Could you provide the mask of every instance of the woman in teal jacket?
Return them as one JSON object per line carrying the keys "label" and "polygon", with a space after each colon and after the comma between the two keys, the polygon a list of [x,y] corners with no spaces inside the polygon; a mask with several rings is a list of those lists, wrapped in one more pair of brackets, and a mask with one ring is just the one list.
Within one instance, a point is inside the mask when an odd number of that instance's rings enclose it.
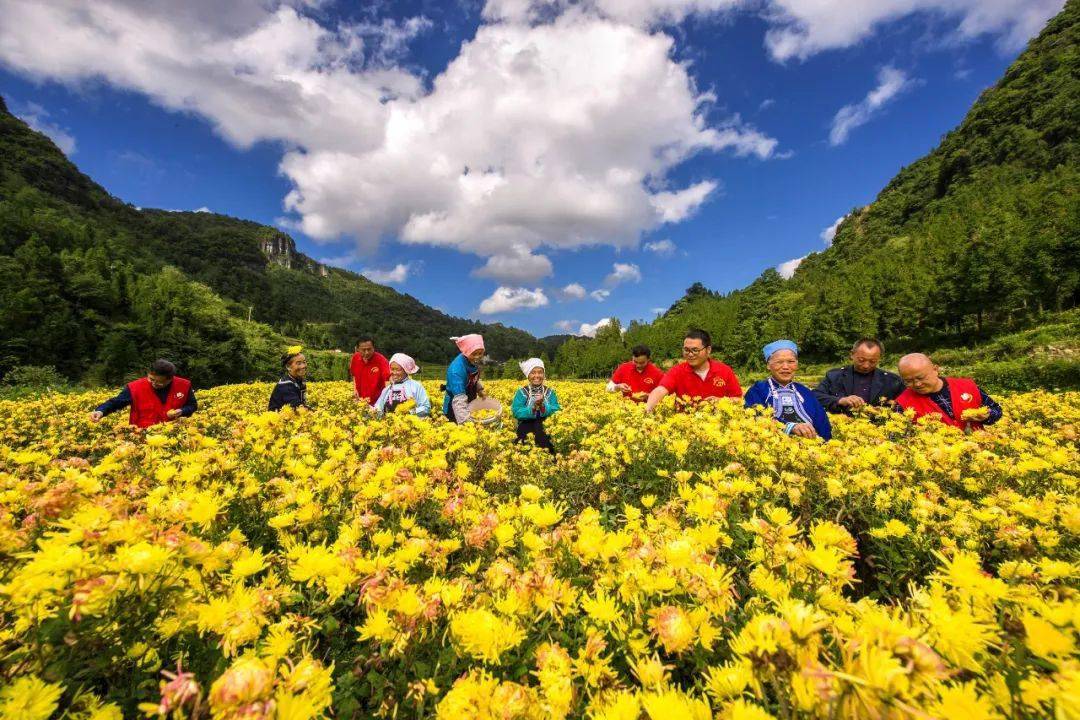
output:
{"label": "woman in teal jacket", "polygon": [[462,425],[471,419],[469,403],[478,397],[484,397],[485,393],[480,378],[480,366],[485,354],[484,340],[480,334],[470,334],[465,336],[452,338],[461,353],[448,366],[446,380],[442,387],[444,392],[443,413],[451,421]]}
{"label": "woman in teal jacket", "polygon": [[517,435],[518,442],[524,442],[527,435],[532,435],[536,446],[547,449],[554,456],[555,451],[552,443],[543,426],[544,420],[561,409],[555,391],[545,385],[546,373],[543,361],[538,358],[531,358],[519,364],[529,383],[516,392],[511,407],[512,414],[518,420]]}

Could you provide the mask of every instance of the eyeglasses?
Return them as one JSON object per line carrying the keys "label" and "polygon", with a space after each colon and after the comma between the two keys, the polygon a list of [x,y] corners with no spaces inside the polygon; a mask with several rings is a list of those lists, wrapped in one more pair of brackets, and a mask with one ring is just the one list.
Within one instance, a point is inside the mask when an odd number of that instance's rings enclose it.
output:
{"label": "eyeglasses", "polygon": [[698,355],[708,349],[707,347],[693,348],[683,347],[681,352],[685,355],[693,357]]}

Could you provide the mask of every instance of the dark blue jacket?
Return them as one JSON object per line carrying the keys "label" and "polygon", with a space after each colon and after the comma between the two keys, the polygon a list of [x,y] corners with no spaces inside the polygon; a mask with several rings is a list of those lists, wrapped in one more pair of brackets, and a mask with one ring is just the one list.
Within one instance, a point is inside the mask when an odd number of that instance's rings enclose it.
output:
{"label": "dark blue jacket", "polygon": [[295,408],[306,407],[306,382],[294,379],[287,374],[282,376],[273,390],[268,405],[268,410],[277,411],[287,405]]}
{"label": "dark blue jacket", "polygon": [[[842,397],[854,394],[854,368],[849,365],[841,368],[829,370],[815,389],[814,394],[818,401],[830,413],[851,413],[848,409],[838,404]],[[872,405],[882,405],[896,398],[905,389],[901,379],[896,374],[878,368],[874,370],[870,386],[870,398],[866,401]]]}
{"label": "dark blue jacket", "polygon": [[[804,408],[810,416],[813,425],[818,435],[824,440],[832,440],[831,425],[827,414],[810,389],[800,383],[794,382],[792,384],[802,399]],[[769,397],[770,390],[768,380],[762,380],[754,384],[746,393],[744,401],[746,407],[761,406],[772,408],[772,403]]]}

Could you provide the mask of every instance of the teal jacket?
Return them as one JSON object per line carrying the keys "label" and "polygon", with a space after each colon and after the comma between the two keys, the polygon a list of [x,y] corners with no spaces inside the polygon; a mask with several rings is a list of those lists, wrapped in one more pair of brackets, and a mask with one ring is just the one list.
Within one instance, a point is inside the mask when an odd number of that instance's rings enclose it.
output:
{"label": "teal jacket", "polygon": [[546,407],[544,414],[538,415],[528,401],[527,389],[523,387],[516,392],[511,407],[511,411],[514,417],[519,420],[528,420],[548,417],[561,409],[555,392],[549,387],[545,389],[544,399]]}
{"label": "teal jacket", "polygon": [[453,396],[466,394],[469,375],[478,373],[478,368],[468,361],[464,355],[460,354],[448,366],[445,386],[445,392],[443,400],[443,414],[448,416]]}

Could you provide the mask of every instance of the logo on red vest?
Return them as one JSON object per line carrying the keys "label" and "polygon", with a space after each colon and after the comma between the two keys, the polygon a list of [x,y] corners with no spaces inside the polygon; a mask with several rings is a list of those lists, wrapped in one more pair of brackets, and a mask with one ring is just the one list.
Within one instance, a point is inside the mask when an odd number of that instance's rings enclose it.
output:
{"label": "logo on red vest", "polygon": [[652,378],[645,378],[643,383],[650,385],[655,384],[655,380]]}
{"label": "logo on red vest", "polygon": [[178,399],[183,397],[184,396],[182,392],[177,392],[176,394],[175,392],[175,397],[178,398]]}
{"label": "logo on red vest", "polygon": [[379,369],[378,367],[372,367],[370,370],[370,372],[375,373],[377,373]]}
{"label": "logo on red vest", "polygon": [[722,387],[726,384],[724,380],[721,378],[714,378],[713,383],[714,387]]}
{"label": "logo on red vest", "polygon": [[972,399],[972,395],[966,392],[961,394],[961,399],[966,402],[970,401]]}

